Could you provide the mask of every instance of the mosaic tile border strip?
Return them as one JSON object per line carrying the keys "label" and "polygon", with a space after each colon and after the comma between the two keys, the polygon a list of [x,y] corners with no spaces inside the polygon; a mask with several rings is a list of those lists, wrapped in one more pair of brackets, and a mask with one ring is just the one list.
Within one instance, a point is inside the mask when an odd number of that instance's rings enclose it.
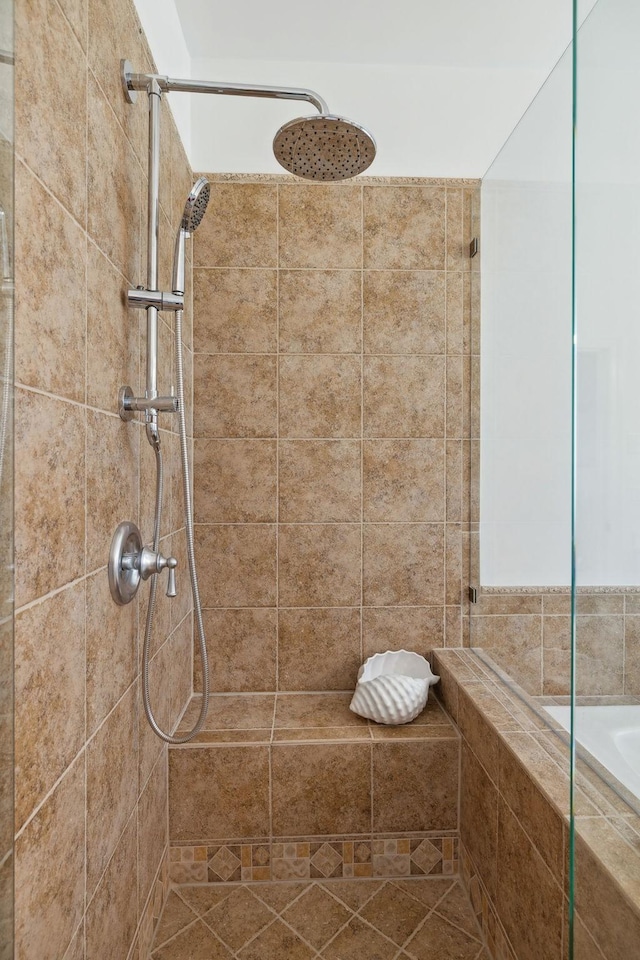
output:
{"label": "mosaic tile border strip", "polygon": [[171,888],[170,875],[170,852],[167,846],[139,924],[138,931],[128,955],[128,960],[145,960],[149,957],[156,930]]}
{"label": "mosaic tile border strip", "polygon": [[460,855],[460,875],[461,881],[467,892],[477,920],[481,928],[487,949],[493,960],[518,960],[511,946],[505,931],[499,920],[496,909],[467,850],[461,842],[459,851]]}
{"label": "mosaic tile border strip", "polygon": [[[484,586],[480,588],[480,596],[500,596],[504,595],[535,596],[542,594],[571,595],[571,586],[541,586]],[[576,591],[577,595],[640,595],[640,586],[578,586]]]}
{"label": "mosaic tile border strip", "polygon": [[[411,185],[424,186],[479,187],[482,180],[475,178],[440,178],[418,177],[393,177],[362,175],[347,181],[332,181],[331,186],[337,187],[356,184],[369,185]],[[211,182],[254,183],[276,183],[313,185],[312,181],[304,180],[290,174],[266,173],[205,172],[204,173]]]}
{"label": "mosaic tile border strip", "polygon": [[207,846],[171,846],[169,879],[174,883],[216,883],[340,878],[345,879],[406,877],[413,876],[454,876],[458,874],[458,837],[416,837],[339,840],[311,840],[241,844],[237,843],[219,843]]}

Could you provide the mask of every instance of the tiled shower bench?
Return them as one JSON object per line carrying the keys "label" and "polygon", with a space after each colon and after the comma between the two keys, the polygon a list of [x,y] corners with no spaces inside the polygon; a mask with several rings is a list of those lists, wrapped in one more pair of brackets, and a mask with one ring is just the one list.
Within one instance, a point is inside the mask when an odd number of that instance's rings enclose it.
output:
{"label": "tiled shower bench", "polygon": [[[286,880],[314,878],[384,877],[455,875],[458,870],[458,810],[460,743],[459,732],[433,696],[426,709],[413,723],[399,727],[378,726],[349,712],[350,693],[263,694],[212,695],[206,725],[193,743],[169,749],[170,876],[173,883]],[[193,723],[199,709],[199,697],[192,698],[179,730]]]}

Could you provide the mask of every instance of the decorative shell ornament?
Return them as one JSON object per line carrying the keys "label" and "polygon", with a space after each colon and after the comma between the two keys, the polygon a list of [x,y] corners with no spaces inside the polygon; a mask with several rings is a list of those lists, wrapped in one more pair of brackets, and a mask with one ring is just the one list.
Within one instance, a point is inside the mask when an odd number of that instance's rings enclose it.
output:
{"label": "decorative shell ornament", "polygon": [[427,660],[417,653],[401,650],[375,654],[366,660],[359,670],[357,684],[349,709],[360,716],[380,723],[392,725],[407,723],[415,719],[426,705],[429,687],[441,679],[433,673]]}

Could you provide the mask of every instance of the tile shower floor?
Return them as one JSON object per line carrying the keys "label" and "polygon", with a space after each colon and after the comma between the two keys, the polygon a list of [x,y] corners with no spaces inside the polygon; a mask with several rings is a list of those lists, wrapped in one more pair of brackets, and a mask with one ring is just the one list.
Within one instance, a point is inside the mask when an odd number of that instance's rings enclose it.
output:
{"label": "tile shower floor", "polygon": [[237,884],[187,885],[173,887],[161,917],[152,950],[152,960],[352,960],[489,960],[474,914],[460,883],[454,879],[414,879],[400,880],[339,880]]}

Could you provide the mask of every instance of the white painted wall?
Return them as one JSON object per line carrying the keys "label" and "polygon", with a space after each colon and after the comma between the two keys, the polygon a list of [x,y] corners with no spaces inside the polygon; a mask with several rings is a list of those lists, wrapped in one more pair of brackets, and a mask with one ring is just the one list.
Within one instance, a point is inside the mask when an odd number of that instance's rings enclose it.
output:
{"label": "white painted wall", "polygon": [[570,583],[571,433],[571,130],[572,86],[570,57],[568,53],[557,67],[487,173],[482,186],[481,461],[480,486],[480,579],[484,586],[555,585]]}
{"label": "white painted wall", "polygon": [[[191,77],[191,56],[189,52],[178,13],[175,0],[134,0],[137,11],[151,49],[159,73],[187,79]],[[191,107],[189,95],[172,94],[169,100],[172,111],[188,157],[191,153]],[[140,69],[134,64],[134,69]]]}
{"label": "white painted wall", "polygon": [[601,0],[582,29],[578,46],[578,92],[576,238],[578,343],[579,353],[577,444],[577,567],[579,583],[640,585],[640,300],[638,296],[638,265],[640,254],[640,119],[637,108],[640,73],[637,51],[640,46],[640,8],[636,0]]}
{"label": "white painted wall", "polygon": [[[482,200],[483,246],[481,448],[481,582],[486,585],[568,584],[570,580],[571,436],[571,350],[570,64],[566,58],[550,79],[486,175]],[[635,105],[640,82],[640,7],[635,0],[601,0],[581,29],[578,46],[577,198],[576,215],[577,363],[577,494],[576,550],[579,585],[636,585],[640,583],[640,300],[636,291],[640,251],[640,117]]]}
{"label": "white painted wall", "polygon": [[[434,67],[334,63],[195,59],[192,64],[193,74],[201,79],[315,88],[327,101],[332,111],[358,121],[370,129],[378,144],[378,155],[368,173],[383,176],[480,176],[544,80],[545,72],[538,69],[507,70],[493,69],[474,70]],[[297,116],[314,114],[314,108],[304,103],[201,96],[192,98],[192,163],[196,170],[235,172],[283,172],[272,155],[271,143],[279,125]]]}

